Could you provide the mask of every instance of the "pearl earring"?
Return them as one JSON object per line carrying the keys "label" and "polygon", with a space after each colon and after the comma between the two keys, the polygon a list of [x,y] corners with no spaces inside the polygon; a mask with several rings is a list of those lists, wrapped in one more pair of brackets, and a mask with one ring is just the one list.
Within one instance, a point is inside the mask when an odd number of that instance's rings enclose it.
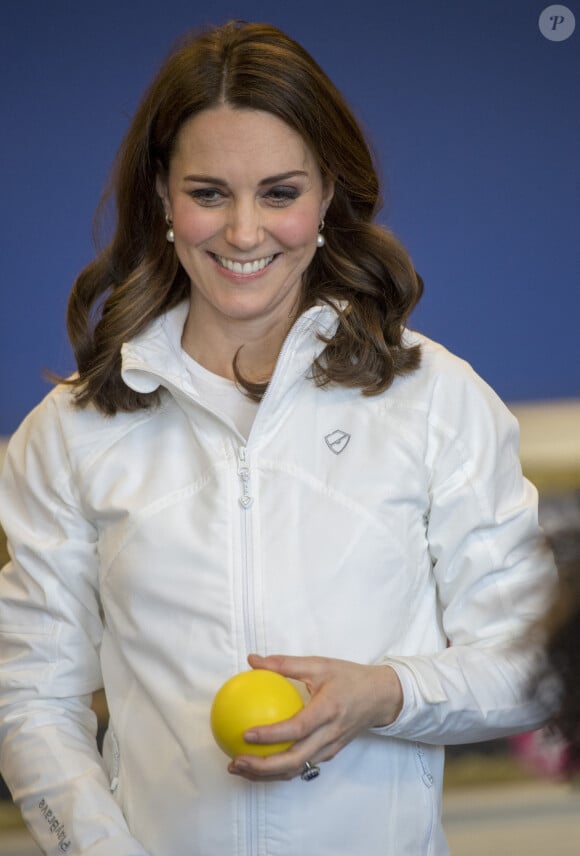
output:
{"label": "pearl earring", "polygon": [[324,235],[322,233],[325,223],[324,219],[322,219],[319,226],[319,231],[317,235],[316,243],[318,248],[323,247],[326,243]]}
{"label": "pearl earring", "polygon": [[166,240],[171,243],[174,243],[175,237],[172,220],[167,213],[164,218],[166,222],[169,227],[166,233]]}

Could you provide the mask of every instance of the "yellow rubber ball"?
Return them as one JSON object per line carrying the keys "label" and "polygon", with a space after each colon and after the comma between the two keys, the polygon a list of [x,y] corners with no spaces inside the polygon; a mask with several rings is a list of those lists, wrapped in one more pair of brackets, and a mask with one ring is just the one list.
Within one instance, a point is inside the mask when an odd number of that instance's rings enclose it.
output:
{"label": "yellow rubber ball", "polygon": [[291,746],[292,742],[265,744],[250,744],[244,740],[243,735],[246,731],[255,726],[271,724],[285,720],[296,714],[304,705],[301,695],[293,684],[280,674],[267,670],[256,669],[239,673],[228,680],[217,692],[212,705],[210,719],[212,732],[217,743],[224,753],[233,758],[240,754],[251,754],[265,756],[286,750]]}

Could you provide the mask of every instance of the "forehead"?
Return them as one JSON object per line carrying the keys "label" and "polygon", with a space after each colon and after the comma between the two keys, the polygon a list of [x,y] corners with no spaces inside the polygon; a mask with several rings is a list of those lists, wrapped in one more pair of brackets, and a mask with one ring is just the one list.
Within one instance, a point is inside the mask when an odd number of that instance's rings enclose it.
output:
{"label": "forehead", "polygon": [[172,161],[187,162],[199,168],[211,163],[234,169],[237,164],[247,167],[253,163],[256,167],[280,164],[280,172],[298,168],[318,172],[314,156],[303,138],[282,120],[272,114],[262,111],[246,109],[235,109],[227,105],[221,105],[215,108],[205,110],[185,122],[178,133]]}

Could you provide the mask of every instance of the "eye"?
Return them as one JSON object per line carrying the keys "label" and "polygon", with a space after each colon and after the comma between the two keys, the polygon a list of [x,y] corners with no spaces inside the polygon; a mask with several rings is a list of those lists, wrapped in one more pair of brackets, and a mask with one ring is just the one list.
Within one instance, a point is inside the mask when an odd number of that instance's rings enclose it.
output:
{"label": "eye", "polygon": [[297,188],[289,186],[276,186],[271,188],[266,192],[265,196],[271,204],[277,207],[282,207],[289,204],[300,196],[300,192]]}
{"label": "eye", "polygon": [[217,188],[206,187],[208,188],[201,188],[190,191],[190,196],[201,205],[206,206],[212,206],[220,203],[224,197],[224,193]]}

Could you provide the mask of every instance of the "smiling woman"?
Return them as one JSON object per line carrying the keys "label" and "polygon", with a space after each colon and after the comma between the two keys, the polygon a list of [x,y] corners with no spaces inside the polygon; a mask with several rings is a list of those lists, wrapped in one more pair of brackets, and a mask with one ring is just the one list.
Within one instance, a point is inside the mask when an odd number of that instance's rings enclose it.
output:
{"label": "smiling woman", "polygon": [[158,175],[157,186],[168,219],[171,223],[176,254],[191,283],[190,307],[181,342],[187,353],[214,373],[235,380],[234,361],[240,351],[239,372],[253,381],[267,381],[273,370],[280,347],[302,304],[303,276],[317,249],[318,225],[323,222],[332,197],[333,181],[323,181],[316,159],[302,138],[277,117],[265,112],[221,105],[198,114],[180,129],[166,175]]}
{"label": "smiling woman", "polygon": [[[302,47],[270,26],[230,24],[188,39],[170,56],[147,91],[120,148],[112,184],[105,198],[114,193],[118,224],[111,243],[79,276],[68,303],[68,328],[79,371],[71,383],[79,404],[94,402],[103,413],[139,409],[159,402],[159,392],[131,390],[121,379],[120,348],[155,319],[187,298],[199,301],[210,280],[226,285],[225,273],[218,278],[218,269],[237,274],[236,264],[268,262],[263,290],[263,312],[272,314],[268,296],[284,297],[285,323],[281,311],[260,348],[256,318],[249,317],[243,335],[239,326],[229,331],[230,343],[221,342],[219,364],[204,347],[204,360],[211,361],[221,376],[232,377],[232,363],[225,358],[236,344],[246,368],[241,375],[234,364],[235,379],[257,400],[261,399],[286,334],[299,314],[320,302],[349,307],[323,353],[313,361],[313,374],[321,385],[335,381],[373,394],[387,388],[397,374],[414,370],[419,360],[419,346],[402,340],[402,330],[423,289],[405,249],[390,233],[372,223],[381,203],[377,176],[366,140],[340,92]],[[209,240],[220,222],[223,234],[206,266],[187,269],[202,258],[191,249],[198,239]],[[278,237],[263,233],[263,249],[254,244],[266,226],[257,219],[270,211],[269,223],[277,222]],[[227,300],[232,306],[241,292],[232,278]],[[256,184],[249,195],[241,160]],[[198,353],[197,344],[187,335],[186,351]],[[256,297],[258,283],[248,291]]]}
{"label": "smiling woman", "polygon": [[[547,603],[555,569],[537,525],[537,494],[520,472],[517,422],[468,365],[407,326],[423,286],[404,247],[374,219],[380,205],[378,180],[365,138],[340,93],[304,49],[271,25],[232,23],[189,37],[166,61],[145,94],[119,151],[112,187],[118,214],[111,242],[79,276],[71,293],[67,320],[79,373],[57,385],[11,439],[0,484],[0,511],[14,557],[0,576],[0,764],[26,821],[46,853],[60,846],[80,856],[253,856],[257,853],[328,856],[447,855],[441,819],[443,745],[485,740],[538,727],[548,712],[526,693],[536,651],[519,643]],[[220,686],[249,667],[297,681],[305,705],[282,721],[250,722],[237,746],[254,748],[227,761],[211,735],[211,705]],[[110,717],[100,757],[91,695],[104,689]]]}

